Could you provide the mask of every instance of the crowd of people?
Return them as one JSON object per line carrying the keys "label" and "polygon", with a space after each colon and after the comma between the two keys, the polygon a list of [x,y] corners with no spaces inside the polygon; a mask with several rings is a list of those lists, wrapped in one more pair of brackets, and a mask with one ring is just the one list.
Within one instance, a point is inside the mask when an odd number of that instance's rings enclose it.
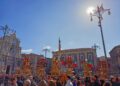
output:
{"label": "crowd of people", "polygon": [[113,77],[113,76],[109,79],[103,80],[105,79],[100,79],[99,77],[95,75],[91,77],[84,77],[86,78],[75,76],[67,76],[66,82],[65,80],[64,82],[59,78],[61,77],[50,77],[52,76],[46,77],[37,78],[39,77],[34,77],[31,75],[29,75],[26,77],[21,76],[7,77],[0,79],[0,86],[120,86],[120,77]]}

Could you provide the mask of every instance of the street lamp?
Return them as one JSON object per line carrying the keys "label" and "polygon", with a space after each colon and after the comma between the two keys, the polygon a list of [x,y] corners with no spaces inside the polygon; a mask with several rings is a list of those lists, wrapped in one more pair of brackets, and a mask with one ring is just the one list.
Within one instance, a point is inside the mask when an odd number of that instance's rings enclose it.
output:
{"label": "street lamp", "polygon": [[47,52],[50,52],[50,48],[51,47],[47,46],[43,48],[43,50],[45,54],[46,55],[44,55],[46,59],[47,57]]}
{"label": "street lamp", "polygon": [[107,58],[106,49],[105,45],[103,33],[102,27],[102,23],[101,23],[103,19],[103,15],[102,17],[103,13],[108,12],[108,15],[112,14],[110,13],[110,9],[104,9],[102,4],[101,6],[100,6],[96,6],[98,7],[95,9],[91,8],[91,10],[89,7],[88,11],[90,15],[91,19],[92,22],[93,20],[93,16],[97,17],[98,19],[98,25],[100,28],[101,35],[102,39],[103,48],[104,52],[104,55],[107,61]]}

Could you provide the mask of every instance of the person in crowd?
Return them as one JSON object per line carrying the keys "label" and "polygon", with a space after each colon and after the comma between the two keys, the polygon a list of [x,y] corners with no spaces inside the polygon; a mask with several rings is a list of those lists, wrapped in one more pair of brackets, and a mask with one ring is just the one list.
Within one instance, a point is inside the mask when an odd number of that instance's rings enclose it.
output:
{"label": "person in crowd", "polygon": [[36,83],[38,84],[40,82],[40,78],[38,76],[34,76],[33,78]]}
{"label": "person in crowd", "polygon": [[94,85],[92,86],[100,86],[100,84],[99,77],[96,75],[94,75]]}
{"label": "person in crowd", "polygon": [[90,85],[88,86],[94,86],[94,78],[92,77],[90,77]]}
{"label": "person in crowd", "polygon": [[36,82],[35,83],[35,78],[33,76],[33,79],[31,81],[31,86],[38,86]]}
{"label": "person in crowd", "polygon": [[107,80],[106,80],[104,84],[101,86],[112,86],[111,82]]}
{"label": "person in crowd", "polygon": [[49,86],[56,86],[56,82],[54,78],[52,76],[49,81]]}
{"label": "person in crowd", "polygon": [[56,86],[62,86],[62,84],[59,78],[56,80]]}
{"label": "person in crowd", "polygon": [[43,77],[42,75],[40,83],[39,82],[38,86],[48,86],[47,80],[46,82],[44,75]]}
{"label": "person in crowd", "polygon": [[85,82],[85,86],[90,86],[90,77],[86,77],[84,81]]}
{"label": "person in crowd", "polygon": [[18,86],[23,86],[23,79],[22,81],[21,77],[17,77],[17,82]]}
{"label": "person in crowd", "polygon": [[31,82],[31,86],[38,86],[36,82],[33,80]]}
{"label": "person in crowd", "polygon": [[100,86],[103,86],[105,82],[105,80],[101,79],[100,82]]}
{"label": "person in crowd", "polygon": [[116,80],[117,86],[120,86],[120,77],[117,77]]}
{"label": "person in crowd", "polygon": [[82,81],[81,82],[80,78],[77,78],[77,86],[83,86]]}
{"label": "person in crowd", "polygon": [[32,75],[28,75],[26,80],[24,82],[23,86],[31,86],[31,83],[33,79],[33,76]]}
{"label": "person in crowd", "polygon": [[67,76],[67,81],[65,85],[66,86],[73,86],[73,84],[71,80],[71,77],[69,76]]}
{"label": "person in crowd", "polygon": [[77,80],[74,76],[73,81],[73,86],[77,86]]}
{"label": "person in crowd", "polygon": [[111,77],[111,81],[110,79],[112,86],[117,86],[116,77],[112,76],[114,77]]}
{"label": "person in crowd", "polygon": [[17,82],[17,78],[13,77],[10,79],[10,81],[9,86],[18,86]]}

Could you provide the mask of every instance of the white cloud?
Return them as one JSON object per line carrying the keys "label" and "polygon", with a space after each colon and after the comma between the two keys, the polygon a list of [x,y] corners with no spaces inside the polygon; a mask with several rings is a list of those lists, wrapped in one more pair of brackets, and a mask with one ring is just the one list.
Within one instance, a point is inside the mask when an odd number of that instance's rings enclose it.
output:
{"label": "white cloud", "polygon": [[46,46],[44,47],[43,48],[43,49],[47,49],[50,50],[52,48],[50,46]]}
{"label": "white cloud", "polygon": [[26,53],[27,54],[32,53],[33,49],[24,49],[26,50],[21,50],[22,53]]}

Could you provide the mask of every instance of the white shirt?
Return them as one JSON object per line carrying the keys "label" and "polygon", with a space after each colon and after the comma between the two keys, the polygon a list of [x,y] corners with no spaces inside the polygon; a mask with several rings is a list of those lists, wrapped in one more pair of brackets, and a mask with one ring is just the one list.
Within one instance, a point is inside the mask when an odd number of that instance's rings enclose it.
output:
{"label": "white shirt", "polygon": [[71,80],[67,80],[67,82],[65,86],[73,86],[73,82],[72,84]]}

